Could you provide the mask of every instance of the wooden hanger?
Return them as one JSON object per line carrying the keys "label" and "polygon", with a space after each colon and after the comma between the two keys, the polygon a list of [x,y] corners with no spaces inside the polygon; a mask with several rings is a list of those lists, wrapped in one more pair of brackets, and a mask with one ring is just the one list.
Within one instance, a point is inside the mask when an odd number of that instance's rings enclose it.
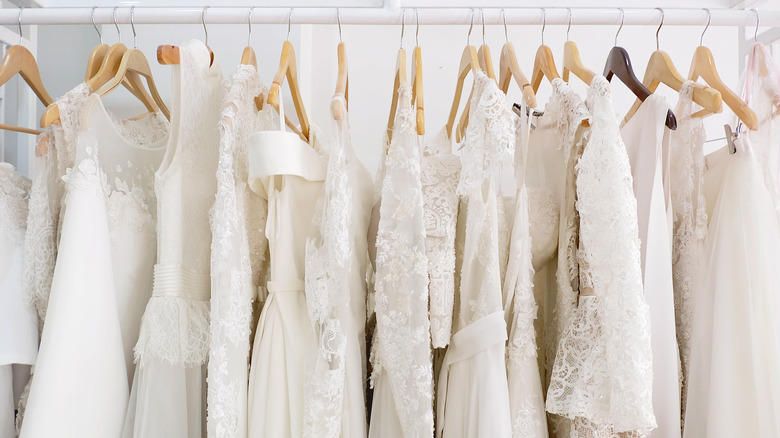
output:
{"label": "wooden hanger", "polygon": [[537,105],[535,94],[530,82],[520,69],[512,42],[506,42],[502,48],[499,65],[499,88],[505,93],[507,92],[512,78],[522,90],[525,102],[528,107],[535,108]]}
{"label": "wooden hanger", "polygon": [[[337,47],[338,71],[335,91],[334,94],[343,96],[345,101],[344,107],[343,109],[348,110],[348,69],[346,52],[344,44],[342,40]],[[333,101],[331,110],[332,108],[333,115],[336,120],[341,120],[344,118],[345,114],[340,103]]]}
{"label": "wooden hanger", "polygon": [[413,51],[412,64],[412,81],[413,85],[412,90],[412,103],[416,109],[416,126],[418,135],[425,135],[425,129],[424,106],[423,86],[422,61],[421,48],[417,45]]}
{"label": "wooden hanger", "polygon": [[575,76],[579,78],[589,86],[596,75],[597,74],[583,65],[577,45],[569,39],[569,35],[572,21],[572,12],[571,8],[567,8],[569,11],[569,17],[566,38],[566,43],[564,44],[563,61],[563,69],[562,78],[565,82],[569,83],[569,72],[574,73]]}
{"label": "wooden hanger", "polygon": [[295,54],[292,43],[288,40],[283,43],[281,58],[278,71],[273,80],[266,103],[270,104],[279,112],[279,93],[286,76],[289,85],[300,126],[300,130],[291,125],[291,129],[305,141],[309,141],[309,123],[300,90],[297,73]]}
{"label": "wooden hanger", "polygon": [[392,133],[394,128],[395,118],[397,112],[398,104],[399,89],[402,85],[407,83],[406,54],[405,49],[400,48],[398,52],[394,79],[393,92],[390,113],[388,121],[386,133],[388,138],[388,142],[392,140]]}
{"label": "wooden hanger", "polygon": [[102,34],[95,23],[94,14],[98,6],[94,6],[91,11],[91,20],[94,28],[100,39],[100,44],[93,49],[89,57],[85,77],[85,81],[89,80],[93,76],[97,73],[108,50],[109,50],[109,46],[103,42]]}
{"label": "wooden hanger", "polygon": [[[455,94],[446,125],[446,129],[447,135],[451,138],[452,134],[452,130],[462,95],[465,80],[469,72],[482,71],[477,51],[474,46],[469,45],[464,48],[462,53],[461,60],[458,71]],[[461,136],[460,131],[456,136],[458,140]]]}
{"label": "wooden hanger", "polygon": [[[652,93],[641,83],[634,73],[629,55],[625,49],[617,46],[617,38],[623,25],[624,11],[619,7],[621,15],[621,24],[615,37],[615,45],[609,52],[605,66],[603,75],[609,82],[614,75],[619,78],[638,99],[644,102]],[[675,115],[668,109],[666,120],[666,126],[670,129],[674,130],[677,126]]]}
{"label": "wooden hanger", "polygon": [[531,83],[534,93],[537,92],[543,78],[547,78],[551,83],[553,79],[560,78],[555,65],[554,57],[552,51],[548,46],[544,45],[544,33],[546,26],[546,9],[541,7],[543,14],[542,42],[536,53],[531,78]]}
{"label": "wooden hanger", "polygon": [[[493,70],[492,60],[488,46],[484,43],[477,51],[478,60],[481,68],[490,79],[496,80]],[[460,142],[465,134],[466,129],[470,118],[470,109],[473,92],[473,87],[472,87],[464,109],[459,120],[458,127],[456,134],[456,141]]]}
{"label": "wooden hanger", "polygon": [[[157,55],[158,63],[164,65],[177,65],[181,63],[180,56],[180,49],[178,46],[170,45],[159,45],[157,51]],[[208,43],[208,33],[205,21],[205,16],[207,11],[210,6],[205,6],[202,11],[202,23],[205,35],[205,43],[210,55],[210,65],[213,65],[214,58],[214,54]]]}

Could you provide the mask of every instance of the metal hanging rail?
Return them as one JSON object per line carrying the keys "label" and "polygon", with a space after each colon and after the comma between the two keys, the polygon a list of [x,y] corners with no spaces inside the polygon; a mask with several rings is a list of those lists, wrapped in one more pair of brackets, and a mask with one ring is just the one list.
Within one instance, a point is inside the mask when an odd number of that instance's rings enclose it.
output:
{"label": "metal hanging rail", "polygon": [[[25,8],[22,21],[26,25],[92,24],[92,8],[67,7]],[[134,17],[135,24],[200,24],[203,7],[152,7],[140,6],[135,8]],[[401,25],[403,8],[392,9],[373,7],[349,7],[339,9],[341,23],[347,25]],[[468,25],[477,8],[418,8],[420,25]],[[571,8],[572,25],[618,25],[622,21],[618,8],[576,8]],[[291,24],[337,24],[337,7],[293,7]],[[756,14],[751,10],[711,9],[711,26],[755,26]],[[664,26],[704,26],[707,22],[707,12],[703,9],[689,9],[665,8]],[[207,23],[212,24],[246,24],[249,7],[229,7],[213,6],[208,8]],[[507,25],[541,25],[543,20],[542,8],[521,7],[504,9]],[[624,25],[658,25],[662,14],[655,8],[625,8]],[[290,8],[274,8],[256,7],[252,17],[252,24],[287,24]],[[569,8],[545,8],[547,25],[566,25],[569,21]],[[761,27],[780,27],[780,10],[759,11]],[[17,25],[19,13],[17,8],[2,8],[0,12],[0,25]],[[94,19],[97,24],[113,24],[113,7],[102,7],[95,10]],[[485,23],[491,25],[503,24],[501,8],[484,8]],[[117,12],[117,22],[124,24],[130,23],[130,7],[118,7]],[[407,22],[417,19],[407,14]]]}

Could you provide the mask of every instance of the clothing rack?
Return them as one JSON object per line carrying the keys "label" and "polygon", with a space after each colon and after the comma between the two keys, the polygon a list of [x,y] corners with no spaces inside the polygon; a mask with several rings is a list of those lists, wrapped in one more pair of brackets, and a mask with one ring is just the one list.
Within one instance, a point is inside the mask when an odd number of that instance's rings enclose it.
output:
{"label": "clothing rack", "polygon": [[[433,25],[455,25],[482,24],[482,14],[479,7],[470,8],[430,7],[431,2],[418,1],[395,7],[316,7],[288,8],[256,6],[251,16],[251,23],[256,24],[321,24],[370,25],[400,25],[403,20],[407,24]],[[549,25],[568,25],[570,17],[572,26],[591,25],[620,25],[622,20],[624,25],[658,25],[661,20],[661,11],[653,8],[623,8],[624,18],[618,8],[596,8],[487,7],[481,8],[484,13],[484,23],[488,25]],[[92,24],[93,8],[85,7],[24,8],[20,24],[35,25]],[[204,7],[153,7],[141,6],[134,8],[133,19],[134,24],[201,24]],[[732,9],[710,9],[711,17],[709,26],[734,26],[755,27],[758,14],[760,26],[780,27],[780,10],[759,11]],[[664,26],[706,26],[708,21],[708,12],[701,8],[692,9],[664,8]],[[216,6],[208,8],[205,20],[207,24],[247,24],[250,7],[229,7]],[[114,24],[114,7],[99,7],[94,9],[94,22],[98,24]],[[0,12],[0,25],[19,25],[19,8],[2,8]],[[116,22],[120,24],[130,24],[130,6],[116,7]]]}

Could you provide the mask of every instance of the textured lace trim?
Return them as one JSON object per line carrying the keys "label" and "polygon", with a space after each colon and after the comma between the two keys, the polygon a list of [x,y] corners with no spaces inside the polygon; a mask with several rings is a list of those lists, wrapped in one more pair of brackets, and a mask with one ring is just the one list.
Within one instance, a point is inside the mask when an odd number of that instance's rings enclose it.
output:
{"label": "textured lace trim", "polygon": [[[593,284],[597,300],[582,298],[576,318],[561,341],[548,394],[547,410],[569,418],[584,417],[601,426],[610,426],[614,432],[638,431],[645,433],[656,427],[652,406],[652,361],[649,313],[642,288],[636,202],[633,192],[630,165],[625,147],[620,139],[618,124],[612,109],[611,93],[606,79],[597,75],[589,89],[587,102],[591,115],[592,132],[588,143],[577,165],[577,209],[580,214],[580,252]],[[589,343],[576,337],[578,326],[589,327],[592,339]]]}
{"label": "textured lace trim", "polygon": [[209,321],[209,302],[204,300],[184,299],[179,297],[159,296],[153,296],[148,303],[141,322],[141,328],[138,341],[134,349],[136,363],[143,367],[152,362],[163,362],[173,366],[188,367],[198,366],[205,363],[209,349],[210,340]]}
{"label": "textured lace trim", "polygon": [[376,243],[376,316],[377,324],[372,353],[373,373],[371,378],[372,386],[377,382],[382,373],[386,373],[392,385],[396,411],[405,436],[433,436],[433,382],[428,311],[428,263],[425,251],[425,231],[420,173],[420,144],[414,128],[415,115],[411,105],[411,89],[409,84],[403,84],[399,91],[399,105],[392,142],[387,149],[384,178],[382,184],[379,228]]}
{"label": "textured lace trim", "polygon": [[28,214],[28,200],[31,187],[31,181],[12,169],[0,168],[0,200],[4,204],[1,213],[3,217],[0,221],[0,231],[11,237],[10,243],[12,246],[23,245]]}

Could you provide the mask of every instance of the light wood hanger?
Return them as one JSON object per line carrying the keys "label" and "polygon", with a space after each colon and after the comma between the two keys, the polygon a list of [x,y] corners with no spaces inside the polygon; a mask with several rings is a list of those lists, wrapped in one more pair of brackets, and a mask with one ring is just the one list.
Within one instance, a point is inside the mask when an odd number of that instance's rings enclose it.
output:
{"label": "light wood hanger", "polygon": [[348,110],[348,68],[346,50],[342,35],[340,17],[340,9],[336,9],[340,43],[339,41],[337,48],[338,71],[335,91],[334,92],[335,95],[340,95],[344,97],[344,109],[342,105],[334,100],[331,105],[331,109],[334,117],[337,120],[342,120],[345,116],[345,110]]}
{"label": "light wood hanger", "polygon": [[[669,55],[665,51],[661,51],[658,37],[660,30],[663,25],[663,10],[660,8],[655,8],[662,12],[662,20],[656,32],[657,50],[651,54],[642,82],[651,92],[655,92],[658,86],[662,83],[679,92],[682,88],[686,80],[678,71],[674,65]],[[692,99],[697,104],[705,109],[707,113],[718,113],[722,112],[722,97],[719,91],[715,89],[699,83],[695,83],[693,88]],[[634,115],[641,105],[641,101],[637,99],[632,106],[624,118],[625,123]]]}
{"label": "light wood hanger", "polygon": [[[455,93],[447,122],[445,127],[448,138],[452,138],[452,132],[463,91],[464,83],[469,72],[483,71],[478,52],[476,48],[470,44],[470,37],[473,26],[474,15],[472,10],[471,22],[467,36],[467,44],[462,53],[456,83],[456,88]],[[461,135],[460,128],[456,134],[456,141],[460,141]],[[473,91],[472,87],[467,101],[470,101]],[[464,112],[468,110],[469,105],[467,104]]]}
{"label": "light wood hanger", "polygon": [[287,125],[305,141],[309,141],[309,124],[299,86],[294,49],[292,45],[289,41],[284,41],[282,49],[282,53],[278,70],[276,75],[273,80],[266,103],[270,104],[279,112],[279,95],[282,84],[286,78],[289,84],[292,98],[301,127],[299,130],[297,127]]}
{"label": "light wood hanger", "polygon": [[[691,80],[696,80],[700,77],[711,87],[719,91],[723,101],[746,126],[751,130],[758,130],[758,121],[755,114],[739,96],[726,86],[720,77],[717,71],[712,53],[708,48],[702,45],[703,38],[712,17],[708,9],[708,21],[700,40],[700,45],[695,50],[688,77]],[[699,112],[693,115],[697,116]]]}
{"label": "light wood hanger", "polygon": [[393,92],[390,113],[388,121],[386,133],[388,138],[388,142],[392,140],[392,134],[394,127],[398,104],[399,88],[403,85],[407,83],[406,52],[404,48],[400,48],[398,52],[394,79]]}
{"label": "light wood hanger", "polygon": [[[177,65],[181,63],[180,56],[180,49],[178,46],[170,45],[159,45],[157,51],[157,55],[158,63],[162,65]],[[214,54],[208,43],[208,33],[205,21],[206,12],[210,6],[205,6],[202,11],[202,23],[205,35],[205,43],[210,55],[210,65],[213,65],[214,58]]]}
{"label": "light wood hanger", "polygon": [[567,8],[569,13],[567,30],[566,35],[566,43],[564,44],[563,61],[563,66],[562,79],[568,83],[570,74],[571,72],[589,86],[596,74],[595,72],[585,67],[581,59],[577,45],[569,39],[569,35],[572,21],[572,12],[571,8]]}
{"label": "light wood hanger", "polygon": [[101,43],[93,49],[89,57],[85,77],[85,81],[89,80],[93,76],[98,72],[109,46],[103,42],[102,34],[96,25],[94,18],[94,13],[98,6],[94,6],[91,11],[91,20],[94,28],[98,35]]}
{"label": "light wood hanger", "polygon": [[[248,25],[248,35],[247,44],[242,53],[241,62],[242,65],[250,65],[254,67],[257,72],[257,59],[255,51],[251,46],[251,34],[252,30],[251,21],[251,16],[255,7],[253,5],[249,10],[247,19]],[[262,110],[264,100],[264,96],[261,94],[254,98],[255,104],[258,111]]]}
{"label": "light wood hanger", "polygon": [[417,45],[413,51],[412,64],[412,81],[413,85],[412,90],[412,103],[415,107],[416,111],[416,126],[418,135],[425,135],[425,129],[424,106],[423,85],[422,62],[421,48]]}
{"label": "light wood hanger", "polygon": [[541,44],[536,53],[531,78],[531,84],[534,92],[537,92],[543,78],[547,78],[551,83],[553,79],[560,78],[555,65],[554,57],[552,51],[548,46],[544,45],[544,33],[546,26],[546,9],[541,7],[543,14],[542,39]]}
{"label": "light wood hanger", "polygon": [[535,108],[537,105],[535,94],[529,81],[520,68],[513,44],[509,42],[504,9],[501,10],[505,33],[505,43],[501,51],[499,63],[499,88],[506,94],[512,78],[514,78],[516,83],[522,90],[525,102],[528,107]]}
{"label": "light wood hanger", "polygon": [[[4,85],[12,78],[18,74],[25,81],[41,102],[45,105],[50,105],[54,101],[44,87],[39,68],[34,56],[28,49],[21,45],[22,41],[22,26],[21,21],[22,7],[19,10],[19,44],[10,47],[7,51],[0,66],[0,86]],[[35,129],[4,124],[1,124],[0,129],[31,134],[40,134],[41,132]]]}

